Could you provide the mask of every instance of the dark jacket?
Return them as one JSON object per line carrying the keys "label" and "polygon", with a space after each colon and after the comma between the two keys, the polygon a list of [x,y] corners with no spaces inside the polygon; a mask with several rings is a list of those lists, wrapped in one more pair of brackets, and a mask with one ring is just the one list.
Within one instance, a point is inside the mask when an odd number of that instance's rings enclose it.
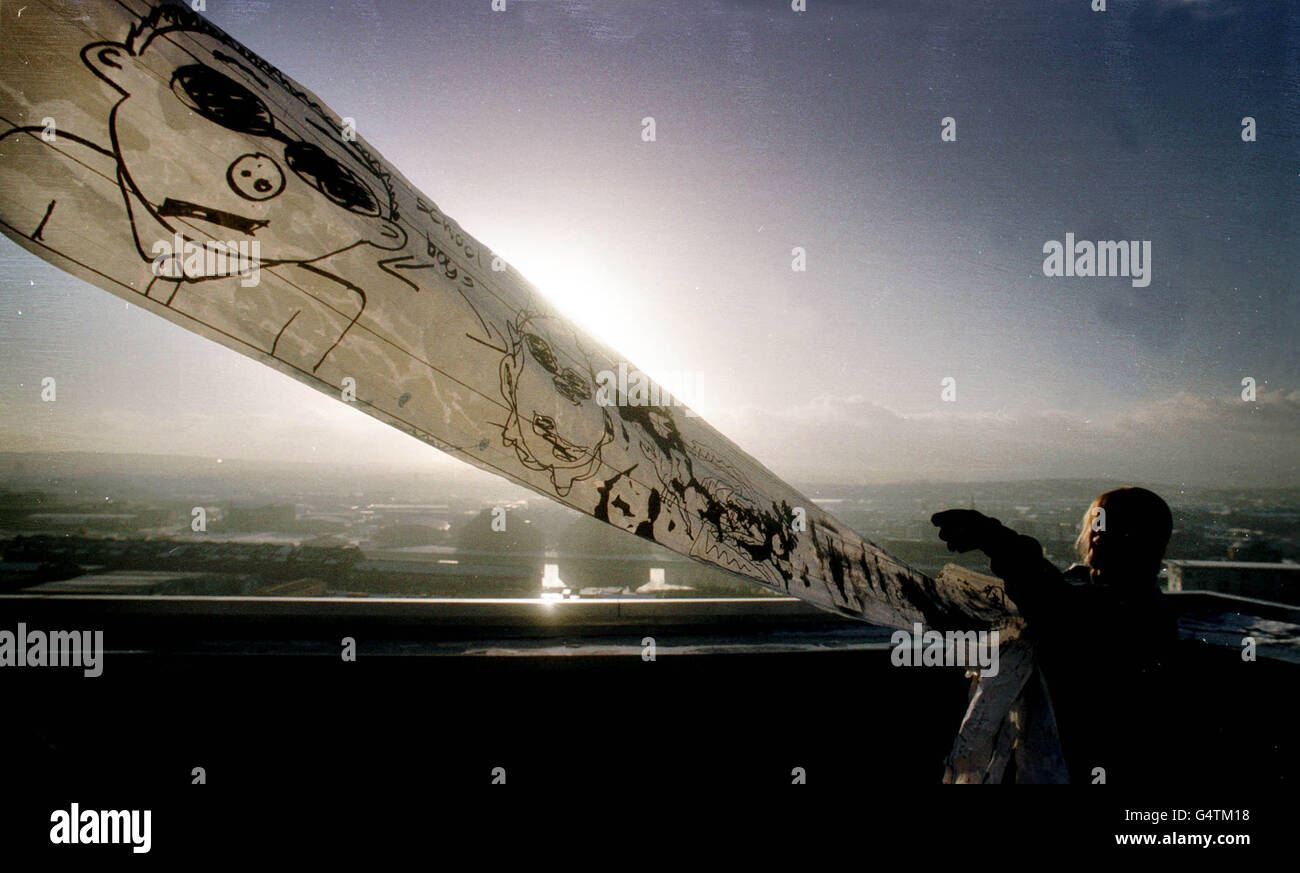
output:
{"label": "dark jacket", "polygon": [[991,570],[1006,582],[1007,592],[1027,622],[1027,633],[1038,642],[1038,664],[1050,692],[1071,782],[1087,784],[1099,781],[1095,768],[1102,768],[1107,784],[1149,784],[1163,781],[1166,756],[1160,755],[1164,684],[1162,677],[1178,629],[1155,578],[1131,580],[1120,586],[1091,582],[1088,568],[1077,565],[1064,573],[1044,558],[1040,543],[1000,525],[982,548],[991,559]]}

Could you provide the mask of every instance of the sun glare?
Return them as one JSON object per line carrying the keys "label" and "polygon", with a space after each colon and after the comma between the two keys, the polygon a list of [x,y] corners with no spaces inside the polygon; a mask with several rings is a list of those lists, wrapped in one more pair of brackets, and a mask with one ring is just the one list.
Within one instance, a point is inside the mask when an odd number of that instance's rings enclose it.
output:
{"label": "sun glare", "polygon": [[599,246],[551,232],[542,238],[533,233],[527,236],[504,233],[495,237],[504,244],[494,250],[540,290],[541,294],[578,327],[625,358],[629,369],[641,369],[648,377],[668,389],[695,413],[707,415],[707,391],[703,374],[684,371],[660,351],[670,345],[665,334],[671,321],[646,317],[645,296],[653,289],[637,287],[636,268],[611,261]]}
{"label": "sun glare", "polygon": [[521,274],[538,288],[546,299],[557,307],[566,317],[599,340],[622,352],[630,352],[623,346],[636,344],[635,329],[620,314],[619,300],[626,297],[628,290],[620,281],[618,272],[597,250],[552,238],[541,239],[534,236],[527,239],[514,239],[496,251]]}

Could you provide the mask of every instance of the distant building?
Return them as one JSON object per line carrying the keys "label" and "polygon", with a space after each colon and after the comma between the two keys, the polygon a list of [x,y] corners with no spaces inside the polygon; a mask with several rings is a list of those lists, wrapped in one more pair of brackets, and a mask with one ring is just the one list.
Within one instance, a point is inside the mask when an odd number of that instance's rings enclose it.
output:
{"label": "distant building", "polygon": [[259,596],[305,597],[324,596],[328,594],[327,584],[323,580],[311,578],[302,578],[272,585],[253,592]]}
{"label": "distant building", "polygon": [[371,555],[351,567],[346,584],[348,591],[364,594],[449,597],[537,597],[540,565],[503,561],[500,556],[458,552],[448,547],[424,547],[432,551],[402,550],[387,550]]}
{"label": "distant building", "polygon": [[694,589],[689,586],[666,583],[665,571],[664,567],[650,567],[649,572],[649,582],[635,589],[637,594],[649,594],[676,591],[690,591]]}
{"label": "distant building", "polygon": [[543,571],[541,583],[541,595],[544,599],[549,595],[563,595],[569,592],[569,589],[559,575],[559,568],[557,564],[547,562],[543,567]]}
{"label": "distant building", "polygon": [[442,522],[436,525],[418,524],[395,524],[380,527],[371,540],[375,546],[388,548],[444,544],[448,542],[449,523]]}
{"label": "distant building", "polygon": [[1210,591],[1283,603],[1300,605],[1300,564],[1233,561],[1171,560],[1166,562],[1168,569],[1168,588],[1169,592],[1190,591]]}
{"label": "distant building", "polygon": [[122,531],[132,531],[159,526],[165,522],[165,513],[161,511],[142,511],[129,513],[115,512],[42,512],[28,514],[22,522],[25,527],[36,530],[58,528],[71,528],[89,530]]}
{"label": "distant building", "polygon": [[74,578],[31,586],[28,591],[51,594],[181,595],[196,596],[236,596],[254,593],[258,585],[254,577],[242,574],[132,570],[116,570],[84,574]]}
{"label": "distant building", "polygon": [[254,507],[231,507],[226,510],[220,525],[222,529],[233,531],[271,531],[296,529],[296,506],[292,504],[279,504]]}
{"label": "distant building", "polygon": [[1249,562],[1272,563],[1280,562],[1284,557],[1283,552],[1273,544],[1256,539],[1234,541],[1228,548],[1227,557],[1229,561],[1240,562]]}

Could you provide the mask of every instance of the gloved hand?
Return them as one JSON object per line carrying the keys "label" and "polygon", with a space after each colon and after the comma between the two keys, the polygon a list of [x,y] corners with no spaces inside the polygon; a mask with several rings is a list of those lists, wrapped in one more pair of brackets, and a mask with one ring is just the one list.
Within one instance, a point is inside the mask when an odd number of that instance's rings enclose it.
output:
{"label": "gloved hand", "polygon": [[988,550],[1002,529],[1001,523],[975,510],[961,509],[951,509],[935,513],[931,518],[931,522],[939,528],[939,536],[952,552],[965,552],[974,549]]}

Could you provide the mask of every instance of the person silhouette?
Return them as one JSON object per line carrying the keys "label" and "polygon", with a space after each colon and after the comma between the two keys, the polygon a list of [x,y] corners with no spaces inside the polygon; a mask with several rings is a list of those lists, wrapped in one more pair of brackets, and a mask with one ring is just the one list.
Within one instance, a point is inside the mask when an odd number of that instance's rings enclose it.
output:
{"label": "person silhouette", "polygon": [[1005,581],[1007,594],[1027,623],[1026,635],[1037,644],[1037,668],[1048,686],[1071,782],[1124,781],[1129,783],[1158,780],[1162,757],[1151,744],[1155,734],[1142,722],[1159,711],[1160,675],[1177,634],[1176,622],[1156,581],[1172,531],[1172,513],[1164,500],[1148,489],[1130,486],[1107,491],[1096,498],[1085,513],[1075,545],[1081,561],[1063,572],[1044,557],[1040,542],[974,510],[952,509],[934,514],[931,520],[951,552],[982,551],[989,557],[991,571]]}

